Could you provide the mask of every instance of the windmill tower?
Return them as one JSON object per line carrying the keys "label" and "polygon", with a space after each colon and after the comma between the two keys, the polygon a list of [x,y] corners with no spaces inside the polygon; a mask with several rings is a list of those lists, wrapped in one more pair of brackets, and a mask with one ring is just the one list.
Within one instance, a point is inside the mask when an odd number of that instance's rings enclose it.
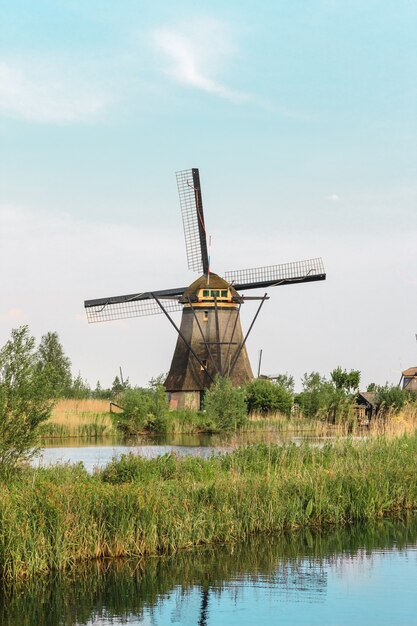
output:
{"label": "windmill tower", "polygon": [[[222,277],[210,271],[200,180],[198,169],[178,171],[176,175],[183,221],[188,267],[201,275],[190,286],[84,301],[89,323],[164,313],[179,335],[165,385],[172,408],[200,408],[204,392],[212,383],[216,374],[229,377],[237,387],[253,379],[253,375],[246,349],[246,341],[267,296],[244,296],[242,291],[296,283],[324,280],[326,276],[321,258],[285,264],[228,272]],[[247,332],[243,337],[240,319],[240,307],[249,300],[258,301],[258,307]],[[183,311],[179,328],[170,314],[176,311]]]}

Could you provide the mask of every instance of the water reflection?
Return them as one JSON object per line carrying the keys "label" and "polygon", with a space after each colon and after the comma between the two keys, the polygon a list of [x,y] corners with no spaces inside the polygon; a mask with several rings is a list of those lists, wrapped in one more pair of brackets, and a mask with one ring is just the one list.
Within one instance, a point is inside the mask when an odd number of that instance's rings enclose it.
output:
{"label": "water reflection", "polygon": [[401,523],[383,522],[369,528],[354,527],[347,531],[339,530],[324,534],[299,533],[280,537],[258,536],[245,543],[202,548],[170,556],[139,561],[103,561],[80,565],[75,575],[51,577],[47,582],[37,581],[4,589],[0,610],[0,624],[7,626],[32,626],[132,624],[198,624],[202,626],[226,624],[331,624],[387,624],[408,625],[417,624],[416,599],[417,564],[414,547],[417,541],[417,519]]}
{"label": "water reflection", "polygon": [[101,468],[108,464],[114,458],[130,452],[145,458],[152,458],[169,453],[175,454],[179,456],[197,456],[206,458],[214,454],[221,454],[229,452],[239,446],[258,442],[279,443],[290,441],[298,445],[307,439],[311,445],[322,445],[330,438],[286,435],[264,432],[258,433],[246,433],[218,435],[172,435],[139,437],[133,440],[121,441],[110,439],[83,440],[81,439],[65,440],[65,446],[60,442],[51,442],[40,449],[40,454],[34,461],[34,465],[49,465],[59,463],[77,463],[82,462],[88,471],[92,472],[97,468]]}

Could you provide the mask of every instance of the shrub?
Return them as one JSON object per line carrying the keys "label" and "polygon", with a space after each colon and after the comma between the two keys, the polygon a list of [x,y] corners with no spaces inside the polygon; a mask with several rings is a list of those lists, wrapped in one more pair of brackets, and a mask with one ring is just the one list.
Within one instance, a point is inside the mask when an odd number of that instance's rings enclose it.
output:
{"label": "shrub", "polygon": [[303,391],[297,395],[296,400],[301,409],[303,414],[307,417],[327,417],[327,408],[330,402],[330,399],[333,394],[333,386],[323,377],[317,372],[313,372],[309,374],[305,373],[302,381]]}
{"label": "shrub", "polygon": [[338,368],[331,373],[332,383],[318,373],[305,374],[302,381],[303,391],[296,398],[297,403],[306,417],[317,417],[323,419],[327,419],[334,423],[351,420],[353,416],[353,412],[354,396],[347,391],[359,383],[359,372],[355,371],[348,373]]}
{"label": "shrub", "polygon": [[384,386],[376,386],[376,397],[377,413],[382,414],[390,410],[396,412],[400,411],[403,407],[406,401],[412,399],[409,392],[406,391],[397,386],[386,383]]}
{"label": "shrub", "polygon": [[267,379],[259,378],[248,384],[245,389],[247,403],[249,412],[256,412],[264,414],[279,412],[286,415],[290,415],[293,402],[293,396],[287,384],[281,384],[280,382],[274,383]]}
{"label": "shrub", "polygon": [[213,422],[217,430],[230,430],[235,429],[243,425],[247,419],[247,406],[245,398],[245,390],[240,388],[233,387],[229,378],[217,376],[211,388],[206,392],[203,403],[207,418]]}
{"label": "shrub", "polygon": [[168,403],[164,387],[160,385],[153,388],[136,388],[126,389],[122,395],[120,401],[124,412],[117,416],[117,426],[127,434],[136,434],[145,431],[165,432],[166,428],[167,420]]}
{"label": "shrub", "polygon": [[35,351],[35,339],[31,337],[27,326],[23,326],[17,329],[12,330],[11,338],[0,351],[0,473],[4,474],[11,471],[19,464],[30,459],[36,452],[36,447],[39,424],[49,417],[53,404],[49,397],[50,388],[47,381],[45,371],[39,368]]}

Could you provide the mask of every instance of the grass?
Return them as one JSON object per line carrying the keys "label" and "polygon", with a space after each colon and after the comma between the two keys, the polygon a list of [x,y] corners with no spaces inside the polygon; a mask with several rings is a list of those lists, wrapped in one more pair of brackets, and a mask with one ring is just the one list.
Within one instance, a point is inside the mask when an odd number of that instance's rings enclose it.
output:
{"label": "grass", "polygon": [[261,444],[235,450],[232,454],[204,459],[192,457],[178,458],[170,454],[150,461],[130,455],[114,461],[106,468],[90,477],[81,465],[26,470],[1,487],[0,494],[0,577],[7,581],[74,569],[80,561],[98,558],[132,557],[171,552],[197,545],[241,540],[260,532],[279,533],[296,529],[319,529],[390,517],[397,518],[417,509],[417,434],[398,437],[377,437],[364,440],[345,439],[320,447],[289,444],[281,446]]}
{"label": "grass", "polygon": [[[22,626],[68,624],[109,624],[110,616],[123,616],[128,623],[128,616],[133,615],[137,624],[145,621],[144,612],[155,614],[160,603],[180,590],[177,608],[195,598],[197,590],[211,590],[217,599],[225,588],[235,593],[237,580],[245,579],[262,585],[273,584],[278,591],[293,593],[295,589],[306,589],[306,554],[314,560],[308,576],[309,582],[323,580],[323,565],[327,562],[338,563],[341,554],[346,553],[360,565],[362,560],[372,561],[372,551],[395,547],[399,550],[416,542],[417,520],[410,516],[406,523],[385,520],[373,525],[355,525],[346,530],[335,528],[325,533],[311,533],[307,530],[269,537],[267,542],[263,535],[252,536],[249,541],[218,546],[207,546],[198,550],[185,550],[169,556],[144,560],[130,559],[83,561],[68,575],[54,575],[45,586],[45,581],[37,577],[19,584],[5,585],[1,588],[0,619],[2,626]],[[182,614],[176,612],[177,624]]]}
{"label": "grass", "polygon": [[113,434],[115,433],[113,422],[109,408],[109,401],[105,400],[86,399],[80,400],[65,399],[57,402],[53,409],[52,415],[46,423],[42,424],[40,431],[41,437],[46,438],[55,438],[84,437],[95,438]]}
{"label": "grass", "polygon": [[[328,436],[339,437],[351,435],[393,435],[417,432],[417,406],[411,402],[399,414],[389,413],[382,419],[374,419],[368,428],[361,426],[356,420],[333,425],[326,421],[299,416],[288,417],[279,413],[266,416],[254,414],[250,415],[246,424],[235,432],[239,434],[262,432],[295,435],[307,434],[319,437]],[[40,429],[42,438],[58,438],[81,437],[97,438],[117,434],[116,422],[117,416],[109,413],[109,401],[92,399],[80,400],[60,400],[55,406],[50,419]],[[214,432],[213,425],[204,413],[187,410],[181,411],[169,411],[152,431],[152,426],[140,434],[162,433],[177,434],[198,434]]]}
{"label": "grass", "polygon": [[335,437],[358,436],[376,436],[385,435],[389,437],[405,434],[412,434],[417,432],[417,403],[409,403],[398,414],[394,411],[387,412],[383,418],[374,418],[368,426],[363,426],[355,419],[335,424],[319,419],[300,417],[288,417],[278,413],[265,416],[254,414],[249,416],[248,423],[240,430],[248,432],[259,430],[300,435],[307,433],[313,436],[321,437],[330,436]]}

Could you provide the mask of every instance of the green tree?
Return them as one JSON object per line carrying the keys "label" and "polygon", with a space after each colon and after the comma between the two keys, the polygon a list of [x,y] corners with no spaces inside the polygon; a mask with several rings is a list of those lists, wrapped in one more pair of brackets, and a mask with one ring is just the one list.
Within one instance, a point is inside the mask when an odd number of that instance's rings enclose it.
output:
{"label": "green tree", "polygon": [[348,373],[346,369],[343,370],[339,365],[337,368],[332,371],[330,375],[333,383],[336,389],[344,391],[347,393],[357,392],[359,388],[360,380],[360,371],[356,370],[352,370]]}
{"label": "green tree", "polygon": [[100,381],[98,380],[95,388],[92,392],[92,396],[97,399],[105,399],[110,400],[110,399],[112,395],[111,389],[102,388]]}
{"label": "green tree", "polygon": [[395,385],[391,385],[387,383],[383,386],[377,386],[375,390],[376,394],[375,398],[377,408],[377,412],[380,416],[389,411],[399,412],[408,400],[413,399],[408,392]]}
{"label": "green tree", "polygon": [[212,386],[206,391],[203,404],[207,417],[214,423],[217,430],[230,430],[235,429],[243,425],[247,419],[247,406],[245,396],[245,390],[241,388],[237,388],[233,386],[229,378],[217,376]]}
{"label": "green tree", "polygon": [[285,389],[289,392],[293,394],[294,392],[294,377],[290,375],[286,374],[280,374],[275,377],[273,381],[275,385],[279,386]]}
{"label": "green tree", "polygon": [[92,394],[91,389],[87,381],[88,380],[83,379],[80,372],[79,372],[76,378],[73,380],[71,388],[68,394],[70,398],[81,399],[85,399],[91,397]]}
{"label": "green tree", "polygon": [[168,406],[168,402],[165,389],[160,385],[149,388],[127,388],[121,395],[119,401],[123,409],[123,413],[115,416],[119,428],[126,434],[136,434],[147,431],[153,431],[162,432],[166,430]]}
{"label": "green tree", "polygon": [[111,389],[112,395],[115,399],[116,398],[124,391],[129,387],[129,383],[122,383],[119,377],[119,376],[116,375],[113,381]]}
{"label": "green tree", "polygon": [[248,411],[251,413],[256,412],[265,415],[269,413],[274,413],[279,412],[286,415],[290,415],[293,402],[293,394],[291,388],[290,381],[286,378],[281,379],[280,382],[274,383],[267,379],[258,378],[246,385],[245,389]]}
{"label": "green tree", "polygon": [[10,340],[0,349],[0,470],[3,474],[13,470],[19,464],[30,459],[36,452],[38,425],[49,417],[53,403],[50,398],[50,393],[46,378],[46,373],[44,369],[38,367],[38,358],[35,349],[35,339],[29,333],[28,326],[23,326],[17,329],[12,330]]}
{"label": "green tree", "polygon": [[302,382],[303,391],[297,395],[296,400],[300,407],[303,413],[307,417],[327,417],[327,412],[333,393],[333,386],[323,377],[317,372],[313,372],[309,374],[305,373]]}
{"label": "green tree", "polygon": [[57,332],[49,332],[42,336],[37,352],[37,365],[39,370],[43,373],[49,389],[52,399],[69,395],[72,383],[71,365],[71,361],[65,354]]}

